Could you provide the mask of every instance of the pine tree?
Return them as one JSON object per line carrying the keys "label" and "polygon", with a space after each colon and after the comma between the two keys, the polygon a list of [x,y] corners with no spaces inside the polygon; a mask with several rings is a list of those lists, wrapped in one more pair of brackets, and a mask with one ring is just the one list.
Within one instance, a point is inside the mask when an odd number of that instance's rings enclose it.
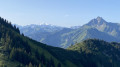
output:
{"label": "pine tree", "polygon": [[10,59],[13,60],[14,60],[15,56],[14,57],[15,51],[15,49],[13,47],[12,50],[10,53]]}
{"label": "pine tree", "polygon": [[61,65],[62,64],[58,63],[57,67],[61,67]]}
{"label": "pine tree", "polygon": [[50,61],[50,63],[52,67],[55,67],[53,58],[51,56]]}
{"label": "pine tree", "polygon": [[32,63],[30,61],[29,66],[29,67],[33,67]]}
{"label": "pine tree", "polygon": [[41,67],[41,64],[39,64],[39,67]]}

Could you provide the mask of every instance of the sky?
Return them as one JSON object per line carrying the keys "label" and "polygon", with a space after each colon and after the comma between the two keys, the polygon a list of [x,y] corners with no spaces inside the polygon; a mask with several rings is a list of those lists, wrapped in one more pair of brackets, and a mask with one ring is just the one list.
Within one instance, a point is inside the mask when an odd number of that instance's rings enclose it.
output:
{"label": "sky", "polygon": [[14,24],[23,25],[21,26],[32,24],[39,24],[46,23],[54,25],[68,27],[73,26],[77,26],[85,24],[89,22],[90,20],[95,18],[99,16],[103,18],[107,21],[116,23],[120,23],[120,0],[0,0],[0,16],[6,19]]}

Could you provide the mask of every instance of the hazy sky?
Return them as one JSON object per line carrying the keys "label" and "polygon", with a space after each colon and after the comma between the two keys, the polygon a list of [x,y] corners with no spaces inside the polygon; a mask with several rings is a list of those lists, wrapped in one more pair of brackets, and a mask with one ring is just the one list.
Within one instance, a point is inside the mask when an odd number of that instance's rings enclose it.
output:
{"label": "hazy sky", "polygon": [[21,25],[36,24],[46,23],[60,26],[64,26],[68,27],[71,26],[82,25],[86,23],[92,19],[97,17],[98,16],[103,17],[105,20],[113,22],[120,23],[120,0],[0,0],[0,16],[4,18],[5,18],[13,23]]}

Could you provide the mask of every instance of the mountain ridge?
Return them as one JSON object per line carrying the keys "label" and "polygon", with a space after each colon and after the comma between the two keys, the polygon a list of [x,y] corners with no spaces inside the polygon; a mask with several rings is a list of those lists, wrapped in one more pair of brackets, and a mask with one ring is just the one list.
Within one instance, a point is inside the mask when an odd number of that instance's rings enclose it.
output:
{"label": "mountain ridge", "polygon": [[[4,67],[31,67],[29,66],[36,67],[52,67],[50,66],[57,67],[68,67],[72,66],[75,67],[79,67],[74,63],[70,61],[72,60],[68,59],[64,59],[64,61],[63,61],[57,57],[61,57],[62,56],[58,56],[54,55],[57,54],[54,50],[56,49],[61,51],[61,52],[63,51],[67,53],[69,53],[64,49],[57,48],[38,42],[36,42],[36,41],[29,38],[20,33],[19,29],[15,26],[14,26],[10,23],[6,21],[2,18],[0,16],[0,66],[2,67],[6,66]],[[59,55],[61,55],[60,52]],[[66,55],[65,57],[67,57]],[[56,53],[53,53],[54,52]]]}
{"label": "mountain ridge", "polygon": [[[47,31],[48,32],[41,33],[36,31],[30,31],[30,32],[27,32],[25,33],[25,31],[24,30],[20,29],[21,32],[23,32],[27,36],[34,39],[35,40],[39,41],[40,42],[44,43],[49,45],[51,45],[56,47],[62,47],[62,48],[66,48],[70,46],[70,44],[75,44],[77,42],[78,43],[86,39],[88,39],[88,38],[96,38],[96,39],[98,38],[98,39],[102,39],[109,42],[115,41],[115,42],[120,42],[120,24],[117,23],[111,23],[111,22],[108,22],[101,17],[98,16],[97,18],[95,18],[89,21],[88,23],[82,26],[73,27],[73,28],[71,27],[71,28],[62,28],[58,30],[50,33]],[[28,35],[30,32],[33,32],[33,34]],[[96,37],[94,36],[94,32],[96,32]],[[91,31],[86,31],[86,30],[91,30]],[[40,38],[39,35],[42,35]],[[90,32],[94,30],[94,32]],[[29,28],[26,28],[26,29],[29,29]],[[42,31],[42,30],[39,30],[39,31]],[[43,34],[46,34],[46,35],[43,35]],[[96,29],[95,31],[94,29]],[[90,33],[89,35],[88,33]],[[97,34],[99,34],[98,36]],[[69,32],[68,29],[69,29]],[[55,29],[57,29],[55,28]],[[36,33],[38,33],[36,34]],[[103,37],[101,38],[101,37]],[[49,29],[50,30],[50,29]],[[71,29],[71,30],[70,30]],[[92,29],[93,29],[93,30]],[[100,34],[101,33],[101,34]],[[99,35],[100,35],[100,36]],[[109,38],[110,38],[110,39]],[[109,40],[108,40],[109,39]]]}
{"label": "mountain ridge", "polygon": [[[76,43],[75,45],[71,45],[69,48],[65,49],[57,47],[50,46],[36,41],[29,38],[20,33],[19,29],[15,26],[13,26],[9,23],[3,19],[0,18],[0,66],[2,67],[6,66],[4,67],[119,67],[120,65],[120,58],[120,43],[113,42],[111,43],[101,40],[95,39],[89,39],[84,41],[80,43]],[[61,36],[66,36],[67,34],[67,33],[63,35]],[[73,34],[72,32],[68,34]],[[80,31],[79,28],[77,31]],[[66,30],[65,28],[65,32],[67,32]],[[66,29],[69,31],[71,30]],[[78,33],[76,31],[74,32]]]}

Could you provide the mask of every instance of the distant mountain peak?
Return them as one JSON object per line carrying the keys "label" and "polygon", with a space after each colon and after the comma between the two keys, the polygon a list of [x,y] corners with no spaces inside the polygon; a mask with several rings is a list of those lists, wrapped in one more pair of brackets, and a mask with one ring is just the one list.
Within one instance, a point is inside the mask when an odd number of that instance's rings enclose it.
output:
{"label": "distant mountain peak", "polygon": [[90,21],[89,21],[87,25],[100,25],[108,23],[103,19],[103,18],[98,16],[97,18],[93,19]]}
{"label": "distant mountain peak", "polygon": [[50,25],[52,24],[45,23],[41,23],[38,25]]}
{"label": "distant mountain peak", "polygon": [[98,16],[96,19],[99,23],[101,21],[104,20],[103,18]]}
{"label": "distant mountain peak", "polygon": [[99,19],[97,20],[102,19],[103,19],[103,18],[99,16],[95,19]]}

